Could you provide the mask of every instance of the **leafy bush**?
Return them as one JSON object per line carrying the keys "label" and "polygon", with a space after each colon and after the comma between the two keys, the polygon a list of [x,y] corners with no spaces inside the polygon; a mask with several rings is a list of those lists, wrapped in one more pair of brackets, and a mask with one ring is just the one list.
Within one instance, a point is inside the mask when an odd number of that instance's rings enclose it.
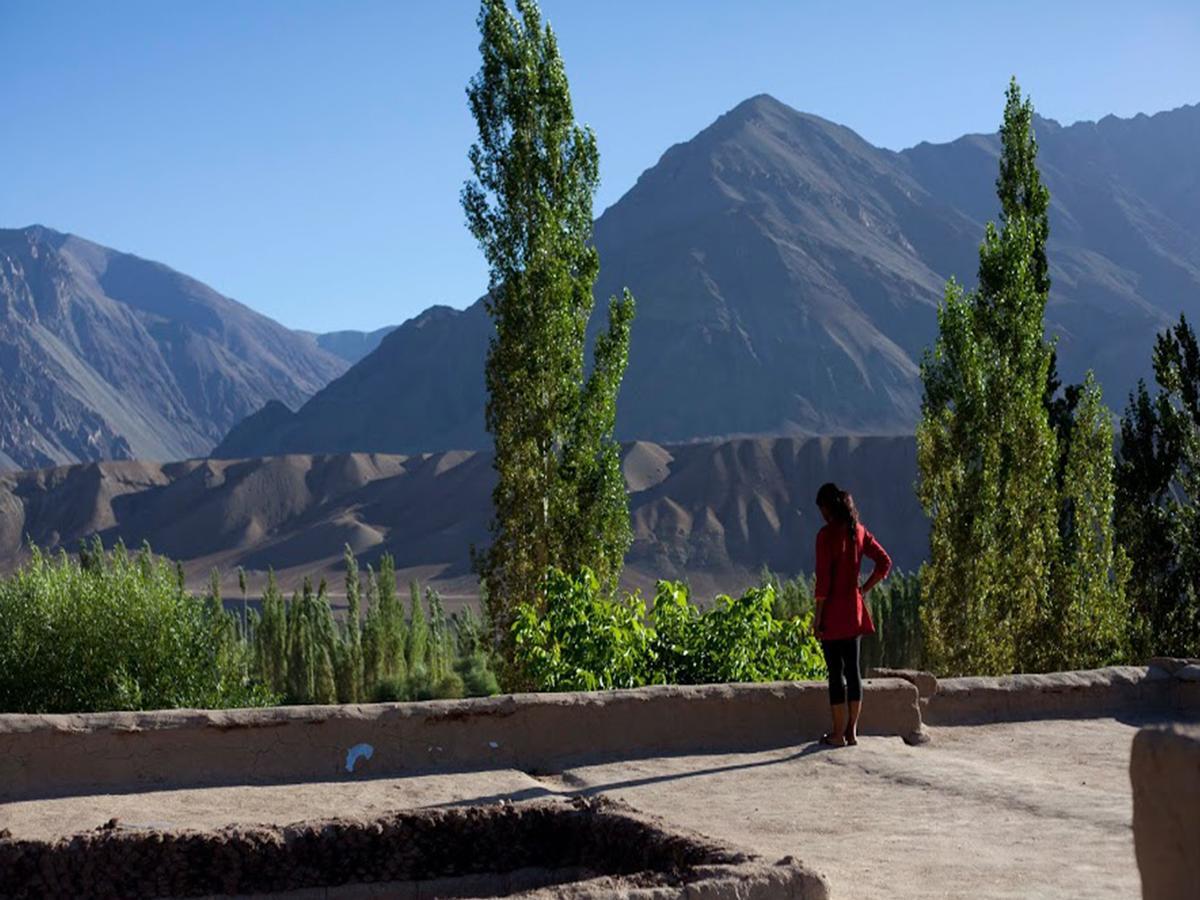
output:
{"label": "leafy bush", "polygon": [[644,603],[636,593],[614,601],[604,597],[596,576],[585,568],[577,577],[553,569],[544,582],[545,610],[526,603],[517,607],[513,633],[517,668],[539,689],[552,691],[605,689],[669,683],[678,684],[806,679],[823,676],[821,649],[811,632],[811,614],[783,619],[775,616],[776,594],[771,584],[752,589],[740,598],[718,597],[711,607],[703,611],[691,601],[685,585],[663,581],[658,584],[652,610],[648,614]]}
{"label": "leafy bush", "polygon": [[533,604],[521,604],[516,608],[513,629],[516,663],[538,689],[550,691],[589,690],[633,687],[652,682],[652,630],[645,625],[646,613],[644,604],[637,596],[629,596],[623,601],[609,601],[601,595],[599,580],[586,568],[577,578],[553,569],[544,579],[546,603],[544,615]]}
{"label": "leafy bush", "polygon": [[63,553],[50,558],[34,547],[30,563],[0,583],[0,711],[50,713],[189,707],[212,708],[271,704],[277,696],[247,677],[248,654],[232,619],[213,598],[201,603],[185,592],[174,567],[145,548],[132,556],[121,544],[108,554],[97,541],[75,560]]}
{"label": "leafy bush", "polygon": [[492,671],[487,657],[481,653],[475,653],[468,656],[461,657],[455,665],[455,670],[462,682],[464,696],[489,696],[501,692],[496,674]]}
{"label": "leafy bush", "polygon": [[63,712],[190,707],[211,708],[264,705],[431,699],[497,693],[499,687],[481,638],[482,627],[471,614],[447,620],[437,592],[413,585],[408,617],[396,596],[394,564],[384,556],[378,574],[367,569],[366,594],[369,604],[365,626],[359,622],[360,573],[352,554],[347,553],[347,594],[351,612],[343,619],[335,619],[324,580],[314,589],[311,579],[287,602],[270,572],[259,613],[224,611],[216,572],[207,595],[198,599],[185,591],[180,567],[150,553],[148,546],[132,556],[121,544],[107,553],[97,539],[73,559],[63,553],[50,558],[34,547],[30,563],[0,583],[0,712]]}

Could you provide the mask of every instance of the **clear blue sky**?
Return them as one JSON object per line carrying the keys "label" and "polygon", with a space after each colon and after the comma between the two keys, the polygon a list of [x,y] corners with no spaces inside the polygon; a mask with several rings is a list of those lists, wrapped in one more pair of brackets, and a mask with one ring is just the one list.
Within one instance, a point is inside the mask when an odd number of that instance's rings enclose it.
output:
{"label": "clear blue sky", "polygon": [[[169,2],[0,0],[0,228],[40,223],[169,264],[293,328],[372,328],[401,321],[435,302],[464,307],[487,283],[484,262],[464,226],[458,200],[473,130],[463,90],[477,66],[476,4],[467,0],[266,0]],[[1016,73],[1042,114],[1063,122],[1168,109],[1200,100],[1200,2],[1146,2],[823,2],[660,0],[544,0],[543,9],[558,33],[580,119],[598,131],[603,181],[595,210],[611,204],[673,143],[686,140],[740,100],[761,92],[851,127],[876,144],[895,149],[996,128],[1008,75]]]}

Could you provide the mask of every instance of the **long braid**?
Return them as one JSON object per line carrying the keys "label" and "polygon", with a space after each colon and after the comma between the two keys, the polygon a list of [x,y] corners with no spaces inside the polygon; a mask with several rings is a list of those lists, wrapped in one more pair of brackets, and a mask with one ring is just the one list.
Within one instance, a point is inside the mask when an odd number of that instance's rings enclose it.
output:
{"label": "long braid", "polygon": [[859,563],[858,552],[857,531],[859,523],[859,518],[857,509],[851,494],[846,491],[840,491],[840,498],[844,519],[847,529],[846,534],[849,541],[855,563],[855,571]]}

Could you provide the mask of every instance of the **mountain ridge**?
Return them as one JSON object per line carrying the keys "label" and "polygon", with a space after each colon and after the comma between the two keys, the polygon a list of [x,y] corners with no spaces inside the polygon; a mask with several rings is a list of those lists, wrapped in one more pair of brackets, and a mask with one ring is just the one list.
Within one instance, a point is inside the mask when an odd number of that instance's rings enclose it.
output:
{"label": "mountain ridge", "polygon": [[141,457],[167,459],[205,454],[219,436],[269,399],[282,397],[297,405],[347,367],[344,362],[268,318],[163,264],[108,248],[74,235],[37,225],[0,231],[0,453],[22,468],[81,459]]}
{"label": "mountain ridge", "polygon": [[[949,276],[973,286],[985,221],[996,219],[997,135],[967,135],[943,144],[920,143],[901,152],[875,147],[845,126],[791,108],[768,95],[756,95],[723,114],[689,140],[672,145],[595,223],[595,241],[602,260],[590,333],[594,338],[607,298],[629,285],[639,302],[617,422],[617,437],[672,442],[747,434],[911,434],[920,409],[919,359],[936,334],[936,309]],[[1154,334],[1200,299],[1200,167],[1199,104],[1132,120],[1113,117],[1066,126],[1039,118],[1040,164],[1052,194],[1050,251],[1052,287],[1046,330],[1059,341],[1060,369],[1072,381],[1094,367],[1114,407],[1146,372]],[[231,457],[283,452],[349,451],[406,452],[485,447],[482,371],[490,325],[479,300],[460,312],[403,324],[369,356],[268,432],[247,425],[218,444],[213,454]],[[1148,187],[1161,160],[1175,164],[1167,189]],[[422,352],[422,340],[440,349]]]}

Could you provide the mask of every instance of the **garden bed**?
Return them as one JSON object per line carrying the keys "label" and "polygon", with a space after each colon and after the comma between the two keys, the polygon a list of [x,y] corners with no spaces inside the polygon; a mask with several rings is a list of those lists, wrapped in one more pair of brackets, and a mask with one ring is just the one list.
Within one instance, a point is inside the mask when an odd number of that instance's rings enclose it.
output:
{"label": "garden bed", "polygon": [[823,880],[787,859],[772,867],[698,836],[675,831],[606,799],[571,800],[405,811],[370,820],[336,819],[279,826],[228,827],[211,831],[127,829],[114,819],[97,830],[49,841],[19,840],[0,832],[0,881],[5,897],[179,897],[260,894],[323,896],[326,888],[338,887],[340,896],[357,884],[372,894],[385,887],[388,896],[509,896],[530,892],[579,897],[631,894],[719,896],[736,880],[747,896],[825,897]]}

